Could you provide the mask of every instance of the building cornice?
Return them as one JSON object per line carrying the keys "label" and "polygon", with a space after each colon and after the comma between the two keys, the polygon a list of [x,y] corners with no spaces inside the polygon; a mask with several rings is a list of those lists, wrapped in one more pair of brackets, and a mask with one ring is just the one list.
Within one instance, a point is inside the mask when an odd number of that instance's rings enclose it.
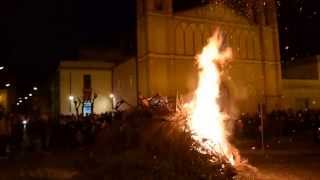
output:
{"label": "building cornice", "polygon": [[[195,56],[179,55],[163,54],[155,53],[151,53],[149,54],[145,54],[145,55],[138,58],[138,61],[142,61],[148,58],[166,59],[169,60],[169,59],[178,60],[187,60],[191,61],[195,60]],[[265,62],[256,59],[240,58],[233,58],[236,59],[231,61],[232,63],[236,63],[255,64],[259,64],[276,65],[280,65],[282,64],[278,61],[271,61],[273,60],[263,61]]]}

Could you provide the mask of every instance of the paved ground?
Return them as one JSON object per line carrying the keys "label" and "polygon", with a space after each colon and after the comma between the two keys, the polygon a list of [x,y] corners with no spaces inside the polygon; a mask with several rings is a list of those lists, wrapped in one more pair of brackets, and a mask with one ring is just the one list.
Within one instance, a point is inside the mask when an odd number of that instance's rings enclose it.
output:
{"label": "paved ground", "polygon": [[291,154],[287,155],[283,154],[271,154],[267,155],[256,154],[252,155],[247,155],[249,162],[254,166],[258,168],[259,174],[261,174],[261,179],[266,180],[320,180],[320,155],[318,154],[314,155],[310,154]]}
{"label": "paved ground", "polygon": [[78,154],[73,152],[66,152],[62,153],[29,153],[24,156],[20,156],[16,159],[12,160],[0,159],[0,180],[18,180],[22,179],[26,180],[37,179],[70,179],[76,173],[75,168],[77,164],[77,159]]}
{"label": "paved ground", "polygon": [[315,143],[310,136],[306,136],[302,137],[282,138],[266,141],[266,151],[259,150],[259,145],[253,141],[249,141],[238,143],[238,147],[242,153],[242,157],[248,158],[250,164],[258,168],[259,172],[261,175],[261,179],[266,180],[320,180],[320,145]]}
{"label": "paved ground", "polygon": [[[250,179],[269,180],[320,180],[320,154],[296,154],[292,153],[287,155],[284,153],[275,153],[269,152],[269,154],[263,154],[259,152],[253,153],[246,153],[242,156],[248,158],[250,164],[258,168],[259,176],[261,178],[252,178]],[[50,179],[70,179],[75,172],[73,167],[76,165],[77,160],[76,155],[68,154],[56,154],[53,156],[41,155],[23,160],[12,162],[0,161],[0,180],[19,179],[18,177],[27,173],[31,177],[37,177],[40,179],[50,177]]]}
{"label": "paved ground", "polygon": [[[250,144],[247,146],[242,146],[240,149],[243,158],[247,158],[250,164],[258,168],[258,170],[260,177],[251,178],[251,179],[266,180],[320,180],[320,146],[312,143],[313,142],[291,142],[288,144],[283,141],[277,145],[274,144],[264,152],[258,149],[251,149],[254,144]],[[75,168],[77,165],[80,154],[75,152],[69,151],[71,152],[66,152],[49,154],[37,153],[29,155],[14,161],[0,160],[0,180],[19,179],[22,175],[29,174],[29,176],[38,177],[38,179],[70,179],[75,172]]]}

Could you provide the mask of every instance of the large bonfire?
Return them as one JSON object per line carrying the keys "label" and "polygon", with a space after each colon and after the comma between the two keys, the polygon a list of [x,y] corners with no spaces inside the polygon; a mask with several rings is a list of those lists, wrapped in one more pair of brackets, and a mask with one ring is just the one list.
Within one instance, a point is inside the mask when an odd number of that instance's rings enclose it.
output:
{"label": "large bonfire", "polygon": [[212,179],[221,180],[232,179],[239,176],[244,167],[240,160],[237,150],[229,143],[228,138],[229,133],[225,127],[225,122],[229,119],[226,113],[222,111],[220,103],[219,105],[221,77],[221,71],[225,62],[231,58],[231,49],[223,46],[223,40],[219,30],[209,39],[208,44],[197,58],[197,62],[199,69],[199,78],[198,85],[192,100],[188,103],[178,103],[178,111],[174,113],[169,109],[166,103],[162,104],[162,97],[158,96],[150,98],[145,98],[139,103],[142,105],[129,112],[116,114],[112,122],[104,132],[103,130],[96,146],[96,149],[87,161],[79,164],[87,166],[79,168],[79,175],[74,179],[187,179]]}
{"label": "large bonfire", "polygon": [[228,162],[235,166],[238,160],[238,154],[228,141],[228,132],[225,126],[225,122],[228,118],[227,114],[223,112],[219,104],[220,90],[221,79],[220,76],[220,65],[224,63],[232,57],[232,52],[230,48],[226,47],[222,47],[223,41],[221,34],[218,29],[209,40],[207,45],[203,49],[201,54],[197,56],[197,62],[199,69],[199,76],[198,85],[194,96],[191,102],[184,105],[188,112],[188,126],[192,133],[192,137],[200,144],[200,149],[198,146],[198,150],[203,153],[214,154],[222,158],[226,158]]}

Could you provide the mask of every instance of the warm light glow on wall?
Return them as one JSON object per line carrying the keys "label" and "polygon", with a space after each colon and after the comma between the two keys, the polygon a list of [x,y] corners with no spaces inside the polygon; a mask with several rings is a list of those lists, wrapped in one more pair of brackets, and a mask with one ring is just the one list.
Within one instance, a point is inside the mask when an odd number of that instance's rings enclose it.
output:
{"label": "warm light glow on wall", "polygon": [[72,95],[67,98],[71,101],[75,100],[74,99],[74,95],[73,97]]}
{"label": "warm light glow on wall", "polygon": [[6,109],[8,104],[7,99],[7,92],[5,91],[1,91],[0,94],[0,105],[5,107]]}
{"label": "warm light glow on wall", "polygon": [[111,110],[112,108],[112,101],[111,103],[110,97],[106,96],[98,95],[98,98],[95,100],[94,105],[94,112],[95,114],[99,114],[104,113]]}

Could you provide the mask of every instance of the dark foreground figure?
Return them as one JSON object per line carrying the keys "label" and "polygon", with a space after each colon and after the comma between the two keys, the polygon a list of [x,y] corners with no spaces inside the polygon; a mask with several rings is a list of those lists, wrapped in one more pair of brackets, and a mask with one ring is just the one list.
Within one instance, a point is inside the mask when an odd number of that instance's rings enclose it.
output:
{"label": "dark foreground figure", "polygon": [[[52,129],[51,144],[50,152],[32,150],[11,160],[0,161],[0,179],[74,179],[78,180],[101,179],[133,180],[136,179],[160,179],[212,179],[221,180],[232,179],[236,174],[235,169],[222,158],[202,154],[195,150],[196,144],[191,137],[191,134],[184,130],[185,121],[185,117],[168,118],[169,112],[157,112],[141,109],[137,109],[130,112],[115,114],[112,122],[104,123],[99,128],[94,135],[84,133],[91,132],[89,127],[84,124],[72,124],[66,123],[65,126],[57,126]],[[34,139],[41,138],[44,132],[40,131],[31,135]],[[80,129],[82,132],[81,142],[75,136]],[[43,125],[33,125],[34,130]],[[211,158],[216,158],[216,162],[210,162]],[[56,142],[62,143],[63,146],[55,145]],[[61,132],[60,137],[55,132]],[[53,130],[60,127],[59,131]],[[93,142],[89,139],[97,139]],[[60,141],[55,139],[61,137]],[[84,143],[87,141],[91,143]]]}
{"label": "dark foreground figure", "polygon": [[210,162],[211,156],[201,154],[193,148],[197,145],[192,139],[190,134],[182,128],[185,122],[185,118],[181,117],[177,117],[169,119],[164,114],[141,110],[135,110],[136,111],[120,116],[109,126],[107,130],[100,134],[99,139],[89,160],[80,164],[86,164],[81,171],[82,173],[75,179],[170,179],[213,179],[220,180],[231,179],[236,175],[235,170],[225,160],[217,158],[217,162]]}

